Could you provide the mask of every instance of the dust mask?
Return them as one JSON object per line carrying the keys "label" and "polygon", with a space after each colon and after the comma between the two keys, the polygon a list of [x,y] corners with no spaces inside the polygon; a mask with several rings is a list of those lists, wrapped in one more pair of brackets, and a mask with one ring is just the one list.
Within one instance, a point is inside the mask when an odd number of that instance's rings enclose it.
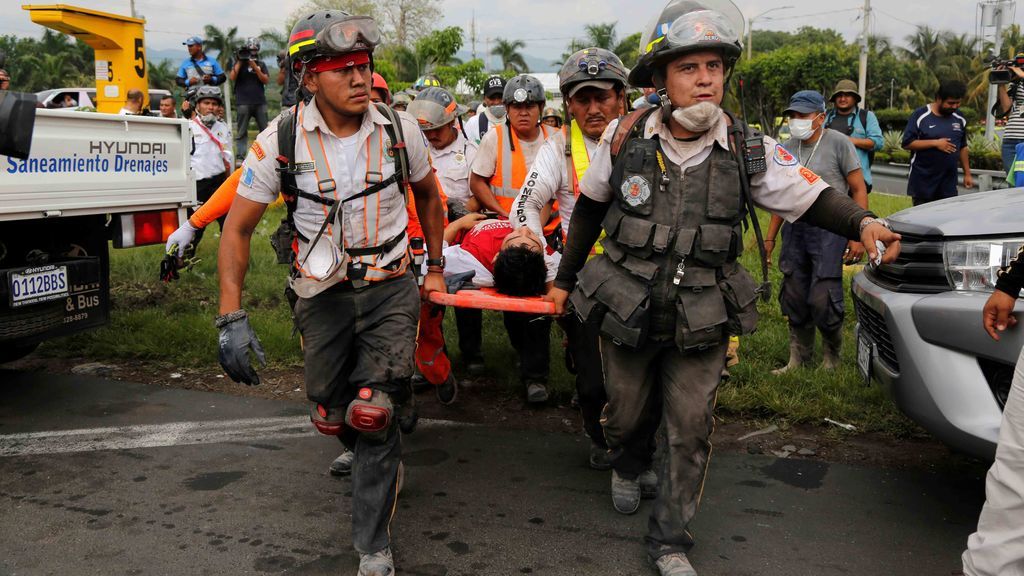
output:
{"label": "dust mask", "polygon": [[722,116],[720,107],[709,101],[703,101],[694,105],[683,108],[675,108],[672,112],[672,118],[686,130],[693,133],[703,133],[708,131],[719,122]]}
{"label": "dust mask", "polygon": [[793,118],[789,120],[790,135],[799,140],[804,141],[811,137],[814,133],[813,123],[813,119],[801,119]]}

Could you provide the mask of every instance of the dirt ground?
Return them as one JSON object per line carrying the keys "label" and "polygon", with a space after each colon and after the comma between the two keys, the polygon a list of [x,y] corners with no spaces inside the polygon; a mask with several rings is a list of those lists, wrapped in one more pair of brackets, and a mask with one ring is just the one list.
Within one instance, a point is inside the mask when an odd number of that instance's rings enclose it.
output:
{"label": "dirt ground", "polygon": [[[957,467],[970,461],[968,457],[951,451],[922,430],[908,438],[897,438],[875,433],[851,432],[829,424],[815,425],[778,423],[773,426],[771,422],[750,420],[719,410],[712,440],[716,451],[746,452],[798,459],[813,459],[875,467],[904,469],[913,468],[944,469]],[[262,383],[258,387],[236,384],[218,370],[207,368],[182,368],[150,362],[95,362],[86,358],[48,358],[35,354],[6,366],[18,370],[60,373],[81,373],[105,378],[234,395],[294,401],[304,401],[303,374],[300,368],[285,370],[264,370],[260,372]],[[566,403],[551,403],[539,408],[528,406],[523,397],[487,378],[461,377],[458,398],[453,406],[441,406],[430,389],[416,394],[419,413],[422,418],[441,419],[503,427],[540,430],[570,434],[583,434],[579,412]]]}

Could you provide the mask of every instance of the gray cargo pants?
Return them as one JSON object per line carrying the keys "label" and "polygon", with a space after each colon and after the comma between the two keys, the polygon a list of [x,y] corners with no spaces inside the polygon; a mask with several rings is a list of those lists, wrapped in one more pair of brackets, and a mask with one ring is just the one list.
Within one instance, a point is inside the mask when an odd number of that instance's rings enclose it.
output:
{"label": "gray cargo pants", "polygon": [[[308,299],[300,298],[293,309],[303,340],[306,388],[309,400],[332,407],[345,407],[354,399],[360,388],[367,387],[388,393],[399,403],[408,392],[408,381],[413,372],[415,343],[420,303],[417,286],[411,273],[400,278],[385,281],[357,291],[344,282]],[[391,428],[384,440],[372,440],[345,426],[341,440],[354,454],[352,473],[352,523],[353,545],[359,553],[372,553],[390,545],[389,528],[397,501],[397,475],[401,454],[400,433],[393,417]]]}
{"label": "gray cargo pants", "polygon": [[673,552],[688,552],[695,543],[687,527],[695,514],[701,495],[711,449],[710,436],[714,427],[713,412],[727,348],[727,339],[703,351],[681,353],[673,341],[649,341],[639,350],[630,350],[614,344],[609,338],[601,336],[600,348],[608,399],[602,418],[605,438],[612,453],[613,468],[619,460],[627,458],[628,446],[644,428],[648,407],[660,398],[663,403],[663,418],[667,435],[667,443],[659,474],[660,481],[646,537],[649,555],[654,559]]}

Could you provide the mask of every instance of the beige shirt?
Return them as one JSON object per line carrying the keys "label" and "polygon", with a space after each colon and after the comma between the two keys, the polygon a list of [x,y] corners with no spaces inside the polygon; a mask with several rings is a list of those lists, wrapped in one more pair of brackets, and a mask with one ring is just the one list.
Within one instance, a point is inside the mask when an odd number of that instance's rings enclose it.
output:
{"label": "beige shirt", "polygon": [[[510,217],[514,227],[528,226],[540,236],[544,236],[541,215],[543,208],[553,200],[557,199],[563,232],[567,234],[571,215],[577,200],[567,170],[567,158],[565,154],[565,134],[560,130],[547,140],[530,167],[526,181],[514,201]],[[593,157],[599,143],[584,136],[584,141],[588,156]]]}
{"label": "beige shirt", "polygon": [[431,146],[430,150],[435,170],[444,192],[448,198],[461,204],[465,204],[472,196],[469,185],[470,170],[476,154],[476,147],[464,137],[460,130],[456,139],[451,145],[439,151]]}
{"label": "beige shirt", "polygon": [[[353,171],[345,159],[345,150],[341,139],[331,132],[319,112],[314,98],[301,112],[296,137],[295,163],[313,163],[303,134],[309,134],[309,145],[318,145],[317,130],[321,134],[326,158],[337,189],[331,195],[338,199],[350,197],[366,189],[369,138],[378,127],[391,123],[373,105],[369,108],[355,137],[358,150]],[[404,194],[395,183],[382,191],[342,205],[343,244],[348,248],[377,246],[395,237],[406,229],[408,221]],[[268,204],[276,199],[280,190],[280,176],[278,172],[277,117],[257,138],[244,161],[242,177],[238,187],[238,194],[252,201]],[[431,171],[427,143],[414,119],[405,112],[400,112],[409,160],[411,182],[422,181]],[[329,209],[320,203],[299,197],[294,215],[295,224],[300,234],[311,240],[316,236]],[[376,260],[375,266],[380,267],[401,259],[408,243],[403,241]],[[317,193],[317,174],[309,170],[296,176],[296,186],[308,192]],[[384,153],[381,169],[384,180],[394,175],[395,160]],[[333,226],[328,226],[321,241],[336,242]],[[384,133],[384,150],[391,146]],[[306,243],[300,242],[300,255]]]}
{"label": "beige shirt", "polygon": [[[764,140],[767,163],[767,171],[751,176],[751,197],[756,205],[791,222],[800,218],[828,185],[821,178],[802,166],[774,139],[765,135]],[[645,138],[659,137],[667,160],[684,170],[689,167],[698,165],[708,158],[716,142],[725,149],[729,149],[726,117],[724,111],[719,122],[693,142],[684,142],[676,140],[662,120],[660,114],[654,113],[647,119],[643,134]],[[613,168],[610,155],[610,143],[619,121],[615,119],[607,128],[592,159],[591,164],[580,185],[581,193],[599,202],[609,202],[615,197],[609,181]]]}
{"label": "beige shirt", "polygon": [[[498,154],[497,145],[497,130],[489,130],[482,139],[472,166],[472,172],[484,178],[489,178],[495,174]],[[555,130],[546,126],[542,126],[536,139],[529,142],[519,138],[519,143],[522,148],[526,166],[528,172],[536,156],[545,142],[545,129],[548,135],[552,134]],[[500,129],[505,130],[505,137],[509,134],[503,125]]]}

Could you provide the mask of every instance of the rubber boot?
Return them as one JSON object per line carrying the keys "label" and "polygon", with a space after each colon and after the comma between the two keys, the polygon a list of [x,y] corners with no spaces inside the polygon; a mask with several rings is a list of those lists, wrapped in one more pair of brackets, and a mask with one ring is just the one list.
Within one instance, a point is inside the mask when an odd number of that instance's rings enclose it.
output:
{"label": "rubber boot", "polygon": [[823,355],[822,368],[830,370],[837,369],[841,364],[842,327],[834,330],[822,330],[823,350]]}
{"label": "rubber boot", "polygon": [[813,351],[815,334],[815,328],[813,325],[805,326],[798,326],[790,325],[790,356],[788,364],[781,368],[772,371],[772,374],[778,376],[806,365],[810,362]]}

